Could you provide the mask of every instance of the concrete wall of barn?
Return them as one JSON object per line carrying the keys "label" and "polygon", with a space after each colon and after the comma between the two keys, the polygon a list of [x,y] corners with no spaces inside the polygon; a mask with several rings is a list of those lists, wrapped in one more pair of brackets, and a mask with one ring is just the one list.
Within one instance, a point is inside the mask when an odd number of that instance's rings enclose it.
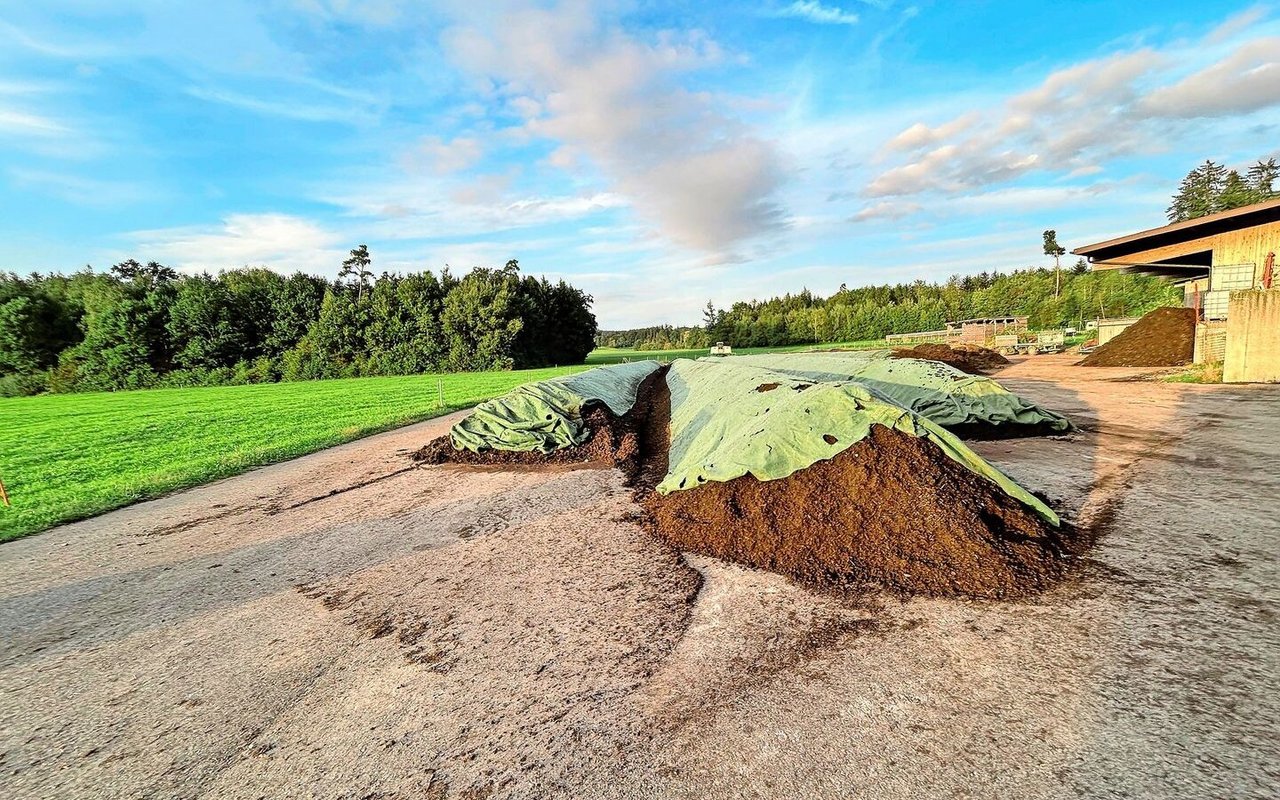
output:
{"label": "concrete wall of barn", "polygon": [[1227,335],[1223,379],[1227,382],[1280,382],[1280,289],[1231,292],[1227,324]]}

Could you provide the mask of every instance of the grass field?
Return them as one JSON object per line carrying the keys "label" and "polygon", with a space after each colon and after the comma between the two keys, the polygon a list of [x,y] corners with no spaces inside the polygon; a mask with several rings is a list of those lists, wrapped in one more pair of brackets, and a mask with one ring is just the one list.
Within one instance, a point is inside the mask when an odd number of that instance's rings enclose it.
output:
{"label": "grass field", "polygon": [[[581,371],[585,366],[540,370],[356,379],[224,387],[55,395],[0,400],[0,475],[14,504],[9,508],[0,505],[0,542],[183,488],[189,487],[469,406],[505,392],[523,382]],[[439,407],[439,386],[443,384],[444,408]]]}

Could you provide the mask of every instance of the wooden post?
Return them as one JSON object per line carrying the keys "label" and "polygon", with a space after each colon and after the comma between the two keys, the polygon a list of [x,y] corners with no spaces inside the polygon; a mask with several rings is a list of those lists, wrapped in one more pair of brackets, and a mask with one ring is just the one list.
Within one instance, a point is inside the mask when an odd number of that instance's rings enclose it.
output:
{"label": "wooden post", "polygon": [[438,378],[438,407],[443,409],[445,405],[443,387],[442,378]]}
{"label": "wooden post", "polygon": [[11,503],[8,496],[6,491],[2,480],[0,480],[0,501],[2,501],[6,507],[11,507]]}

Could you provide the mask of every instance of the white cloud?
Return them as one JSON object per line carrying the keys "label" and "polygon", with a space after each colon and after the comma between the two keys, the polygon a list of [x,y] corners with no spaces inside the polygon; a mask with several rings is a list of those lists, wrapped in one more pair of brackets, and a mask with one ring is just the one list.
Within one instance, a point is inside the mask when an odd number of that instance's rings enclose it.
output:
{"label": "white cloud", "polygon": [[37,137],[52,137],[65,135],[70,132],[68,128],[60,123],[48,117],[12,109],[0,108],[0,134]]}
{"label": "white cloud", "polygon": [[155,260],[185,271],[216,270],[264,264],[280,271],[300,270],[332,274],[352,245],[337,234],[309,220],[286,214],[230,214],[218,225],[137,231],[127,236],[132,242],[130,253],[140,260]]}
{"label": "white cloud", "polygon": [[1035,88],[1010,97],[998,111],[984,115],[972,111],[933,128],[917,122],[890,140],[885,149],[911,152],[912,160],[881,172],[868,183],[865,194],[874,197],[910,195],[928,191],[957,193],[1011,180],[1033,171],[1052,170],[1068,171],[1091,167],[1100,160],[1144,147],[1145,137],[1123,125],[1138,94],[1134,82],[1166,61],[1160,54],[1145,50],[1095,60],[1054,72]]}
{"label": "white cloud", "polygon": [[1213,117],[1245,114],[1280,103],[1280,37],[1269,37],[1246,42],[1224,59],[1186,77],[1172,85],[1160,88],[1148,95],[1140,104],[1141,111],[1152,116],[1178,118]]}
{"label": "white cloud", "polygon": [[[999,107],[983,112],[971,111],[934,126],[917,121],[887,141],[880,153],[902,153],[908,159],[869,178],[863,193],[870,197],[908,196],[926,192],[958,194],[1009,181],[1040,171],[1078,177],[1102,172],[1103,165],[1123,156],[1158,152],[1165,144],[1188,133],[1175,125],[1182,119],[1242,116],[1280,104],[1280,36],[1248,39],[1231,47],[1209,47],[1203,42],[1163,51],[1144,49],[1087,61],[1053,72],[1035,87],[1007,98]],[[1204,42],[1216,42],[1248,27],[1237,25],[1216,30]]]}
{"label": "white cloud", "polygon": [[484,147],[478,138],[468,136],[458,137],[445,141],[437,136],[424,136],[406,157],[406,163],[412,167],[421,165],[438,174],[444,175],[462,171],[474,166],[484,155]]}
{"label": "white cloud", "polygon": [[880,219],[887,220],[895,220],[912,215],[922,210],[922,206],[916,203],[904,202],[884,201],[862,208],[851,217],[849,221],[860,222]]}
{"label": "white cloud", "polygon": [[858,23],[859,19],[858,15],[844,10],[836,6],[828,6],[814,0],[797,0],[791,4],[773,12],[773,16],[800,19],[817,24],[854,25]]}
{"label": "white cloud", "polygon": [[933,127],[917,122],[897,135],[886,144],[886,149],[911,152],[932,145],[952,137],[972,127],[979,119],[977,112],[969,112],[946,123]]}
{"label": "white cloud", "polygon": [[[784,166],[775,144],[758,136],[743,122],[724,113],[724,103],[711,93],[686,90],[678,83],[681,74],[722,61],[720,47],[700,33],[663,33],[644,41],[598,19],[588,3],[570,1],[548,9],[515,4],[495,27],[487,12],[465,18],[445,35],[446,52],[469,74],[492,83],[525,117],[523,128],[529,135],[559,143],[550,163],[562,169],[579,171],[581,163],[593,166],[613,192],[623,195],[641,217],[656,224],[673,242],[722,256],[744,240],[785,227],[785,215],[773,196],[784,179]],[[593,177],[579,172],[576,179]]]}

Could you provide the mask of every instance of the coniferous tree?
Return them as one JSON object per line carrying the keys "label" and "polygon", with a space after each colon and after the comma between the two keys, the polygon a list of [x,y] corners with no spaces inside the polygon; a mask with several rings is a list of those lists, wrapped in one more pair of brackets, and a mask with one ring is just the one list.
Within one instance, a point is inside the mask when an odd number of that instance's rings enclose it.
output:
{"label": "coniferous tree", "polygon": [[1226,170],[1224,166],[1207,159],[1204,163],[1191,170],[1183,180],[1167,212],[1170,222],[1179,222],[1207,215],[1221,210],[1221,197],[1226,179]]}
{"label": "coniferous tree", "polygon": [[1247,182],[1259,201],[1270,199],[1276,196],[1280,191],[1275,188],[1275,183],[1280,177],[1280,167],[1275,158],[1269,158],[1264,161],[1260,160],[1250,167],[1247,173]]}

